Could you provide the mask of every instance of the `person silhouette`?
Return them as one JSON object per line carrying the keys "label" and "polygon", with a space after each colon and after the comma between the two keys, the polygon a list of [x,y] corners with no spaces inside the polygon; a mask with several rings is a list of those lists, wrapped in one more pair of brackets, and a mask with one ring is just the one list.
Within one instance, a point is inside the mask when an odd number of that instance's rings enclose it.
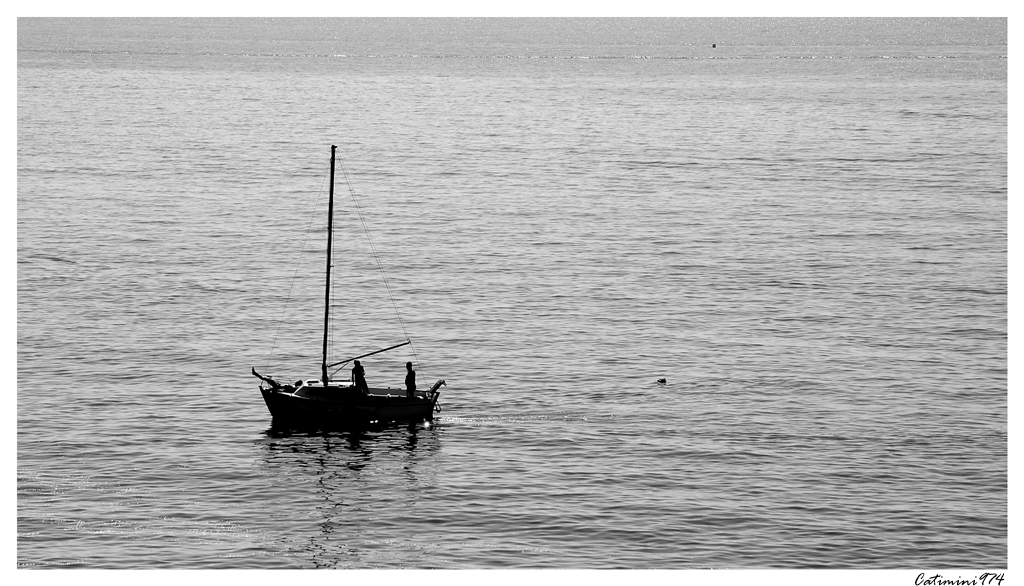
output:
{"label": "person silhouette", "polygon": [[412,363],[407,361],[406,366],[407,370],[407,374],[405,379],[405,383],[407,388],[407,397],[411,398],[415,396],[414,395],[416,388],[415,376],[415,372],[412,367]]}
{"label": "person silhouette", "polygon": [[365,395],[368,394],[368,387],[365,379],[363,366],[361,364],[359,360],[355,360],[351,373],[351,379],[357,391],[358,391]]}

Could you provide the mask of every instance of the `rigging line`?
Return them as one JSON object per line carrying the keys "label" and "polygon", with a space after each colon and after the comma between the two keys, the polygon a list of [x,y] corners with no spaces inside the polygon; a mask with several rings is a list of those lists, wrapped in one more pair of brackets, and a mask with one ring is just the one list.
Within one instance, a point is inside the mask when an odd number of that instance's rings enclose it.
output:
{"label": "rigging line", "polygon": [[337,160],[345,178],[346,184],[352,198],[354,205],[380,272],[395,311],[406,338],[410,343],[417,369],[420,367],[415,348],[407,331],[391,289],[375,246],[373,242],[358,204],[354,190],[348,176],[346,167],[339,156]]}
{"label": "rigging line", "polygon": [[299,258],[296,263],[296,267],[290,285],[288,295],[272,344],[270,355],[264,368],[268,371],[276,345],[276,341],[280,332],[285,316],[299,268],[301,265],[301,259],[316,215],[316,211],[323,192],[323,186],[326,182],[329,171],[326,171],[320,188],[313,212],[311,215],[308,227],[303,240],[303,244],[299,254]]}

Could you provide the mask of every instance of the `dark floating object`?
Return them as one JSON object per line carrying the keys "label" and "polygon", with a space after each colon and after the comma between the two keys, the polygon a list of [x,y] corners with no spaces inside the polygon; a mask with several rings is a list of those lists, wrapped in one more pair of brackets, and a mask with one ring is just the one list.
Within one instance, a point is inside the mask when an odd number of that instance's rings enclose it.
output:
{"label": "dark floating object", "polygon": [[665,384],[667,382],[665,378],[661,378],[656,381],[661,384]]}
{"label": "dark floating object", "polygon": [[329,427],[367,422],[432,420],[435,410],[440,411],[437,401],[440,393],[439,387],[446,384],[443,379],[437,380],[429,389],[408,391],[404,388],[367,388],[364,381],[361,390],[354,382],[333,379],[327,369],[337,367],[344,368],[347,363],[409,344],[410,340],[384,349],[368,352],[331,364],[328,359],[328,334],[330,326],[330,310],[334,196],[335,156],[336,145],[331,148],[326,265],[325,306],[321,374],[320,380],[299,380],[292,384],[280,383],[270,376],[263,376],[252,368],[252,374],[261,380],[260,391],[276,425],[283,423],[295,426]]}
{"label": "dark floating object", "polygon": [[716,48],[716,44],[713,43],[712,46],[712,48]]}

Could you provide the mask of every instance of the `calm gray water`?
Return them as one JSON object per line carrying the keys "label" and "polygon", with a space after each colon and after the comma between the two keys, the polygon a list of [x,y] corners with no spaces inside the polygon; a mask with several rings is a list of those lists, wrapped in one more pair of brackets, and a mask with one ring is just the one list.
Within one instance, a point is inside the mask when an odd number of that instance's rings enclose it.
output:
{"label": "calm gray water", "polygon": [[[108,20],[18,19],[18,215],[17,564],[23,568],[887,568],[1007,566],[1007,20],[745,20]],[[318,377],[327,171],[331,145],[337,143],[357,204],[339,172],[335,356],[341,359],[405,339],[355,212],[358,203],[414,346],[365,360],[369,383],[401,385],[404,361],[417,360],[420,384],[444,377],[443,411],[433,424],[303,434],[274,428],[249,370],[255,365],[288,380]]]}

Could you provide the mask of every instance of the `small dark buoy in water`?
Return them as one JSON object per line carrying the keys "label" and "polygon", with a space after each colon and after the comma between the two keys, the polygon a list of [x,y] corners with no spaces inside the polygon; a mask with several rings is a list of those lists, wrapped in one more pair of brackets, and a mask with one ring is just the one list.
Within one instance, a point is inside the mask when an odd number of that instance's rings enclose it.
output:
{"label": "small dark buoy in water", "polygon": [[716,44],[714,42],[712,45],[712,48],[716,48]]}
{"label": "small dark buoy in water", "polygon": [[661,384],[665,384],[667,382],[665,378],[661,378],[656,381]]}

